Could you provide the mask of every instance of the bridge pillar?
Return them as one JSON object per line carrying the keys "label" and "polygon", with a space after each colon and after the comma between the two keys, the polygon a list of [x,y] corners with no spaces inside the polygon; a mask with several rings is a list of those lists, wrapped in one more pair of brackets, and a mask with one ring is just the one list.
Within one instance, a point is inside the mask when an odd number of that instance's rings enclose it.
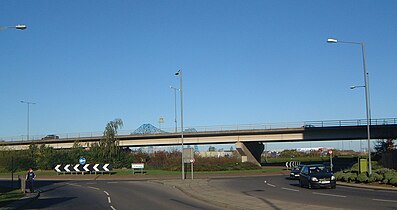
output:
{"label": "bridge pillar", "polygon": [[264,150],[264,146],[262,142],[237,142],[236,145],[236,149],[241,156],[242,160],[242,162],[250,162],[255,164],[259,166],[261,166],[261,154],[262,154]]}

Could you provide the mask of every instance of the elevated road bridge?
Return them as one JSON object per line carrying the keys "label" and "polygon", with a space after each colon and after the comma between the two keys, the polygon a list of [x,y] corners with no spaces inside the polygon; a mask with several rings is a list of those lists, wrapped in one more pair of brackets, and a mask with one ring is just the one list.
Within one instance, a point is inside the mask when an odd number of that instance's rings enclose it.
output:
{"label": "elevated road bridge", "polygon": [[[260,163],[260,157],[264,149],[263,143],[274,142],[290,142],[313,141],[347,140],[358,140],[367,139],[366,120],[336,120],[332,121],[313,121],[303,123],[294,127],[275,128],[274,126],[264,127],[261,125],[252,126],[251,128],[240,126],[233,129],[211,130],[196,130],[188,132],[184,132],[184,144],[189,145],[212,144],[236,144],[236,147],[241,156],[243,161]],[[78,137],[71,137],[55,139],[48,139],[28,141],[6,141],[0,142],[0,149],[5,150],[19,150],[28,149],[29,145],[34,144],[43,144],[58,149],[63,149],[72,148],[76,141],[83,147],[89,147],[91,144],[99,142],[102,136],[98,136]],[[125,147],[160,146],[164,146],[181,145],[181,132],[171,133],[165,132],[154,134],[123,134],[118,136],[120,146]],[[371,139],[397,139],[397,118],[388,118],[382,119],[371,120],[370,131],[371,129]]]}

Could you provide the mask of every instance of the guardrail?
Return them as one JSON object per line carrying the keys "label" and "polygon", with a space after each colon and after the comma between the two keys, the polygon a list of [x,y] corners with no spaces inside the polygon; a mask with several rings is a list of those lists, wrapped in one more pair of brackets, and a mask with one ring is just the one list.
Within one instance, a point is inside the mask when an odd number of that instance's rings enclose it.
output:
{"label": "guardrail", "polygon": [[[367,125],[367,119],[358,119],[356,120],[338,120],[316,121],[297,122],[277,123],[248,124],[234,125],[201,126],[186,126],[184,133],[207,132],[213,132],[249,130],[264,130],[281,129],[295,128],[306,127],[324,127],[347,126],[362,126]],[[53,134],[61,139],[82,138],[99,137],[103,135],[103,132],[99,131],[95,132],[66,133],[62,134]],[[397,118],[384,118],[382,119],[371,119],[371,125],[397,125]],[[28,141],[25,134],[20,136],[8,137],[0,137],[0,141]],[[129,130],[122,130],[118,131],[118,136],[125,135],[151,135],[154,133],[140,134],[133,134],[134,130],[133,129]],[[39,141],[43,139],[47,135],[31,135],[29,141]],[[179,133],[180,131],[175,132],[175,128],[159,128],[164,133]]]}
{"label": "guardrail", "polygon": [[[321,127],[350,126],[362,126],[367,125],[367,120],[365,119],[359,119],[357,120],[339,120],[319,121],[309,121],[305,122],[305,126],[308,127]],[[397,118],[385,118],[383,119],[371,119],[370,121],[370,125],[396,125],[397,123]]]}

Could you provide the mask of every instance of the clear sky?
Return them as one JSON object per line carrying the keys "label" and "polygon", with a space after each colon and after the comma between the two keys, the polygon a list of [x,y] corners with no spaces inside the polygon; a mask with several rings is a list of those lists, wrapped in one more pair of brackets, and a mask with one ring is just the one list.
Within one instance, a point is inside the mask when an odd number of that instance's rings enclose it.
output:
{"label": "clear sky", "polygon": [[185,127],[223,125],[289,122],[296,122],[314,120],[365,119],[364,89],[349,90],[351,85],[363,85],[363,69],[360,45],[338,44],[326,44],[327,38],[333,37],[346,41],[366,42],[367,69],[370,74],[370,83],[372,118],[397,118],[397,43],[397,1],[357,1],[254,1],[203,0],[197,1],[176,0],[168,1],[109,1],[105,0],[67,1],[40,0],[35,1],[0,1],[0,26],[27,24],[29,29],[22,31],[9,29],[0,31],[0,137],[26,135],[27,106],[21,100],[36,102],[30,109],[30,135],[102,131],[108,121],[120,117],[124,122],[124,130],[134,130],[144,123],[158,124],[159,116],[166,118],[162,127],[172,128],[174,124],[174,95],[169,86],[179,87],[179,79],[173,75],[178,69],[183,68],[184,114]]}

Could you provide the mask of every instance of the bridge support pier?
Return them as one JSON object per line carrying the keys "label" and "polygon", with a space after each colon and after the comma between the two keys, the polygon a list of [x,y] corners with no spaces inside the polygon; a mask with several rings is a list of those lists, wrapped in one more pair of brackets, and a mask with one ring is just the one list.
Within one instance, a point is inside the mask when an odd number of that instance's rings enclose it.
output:
{"label": "bridge support pier", "polygon": [[237,142],[236,145],[236,149],[241,156],[242,160],[242,162],[250,162],[255,164],[259,166],[261,166],[261,154],[262,154],[264,150],[264,146],[262,142]]}

